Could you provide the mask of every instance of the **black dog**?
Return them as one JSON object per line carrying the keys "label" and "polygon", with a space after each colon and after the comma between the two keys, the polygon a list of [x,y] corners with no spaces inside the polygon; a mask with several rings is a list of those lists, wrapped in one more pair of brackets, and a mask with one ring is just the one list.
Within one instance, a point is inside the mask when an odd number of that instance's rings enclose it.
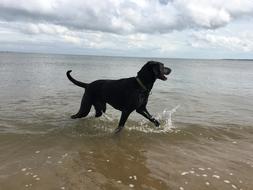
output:
{"label": "black dog", "polygon": [[85,88],[85,92],[82,99],[80,109],[78,113],[70,117],[74,119],[77,118],[81,118],[87,116],[90,111],[92,105],[94,106],[96,113],[95,117],[100,117],[102,113],[106,111],[106,103],[110,104],[114,108],[121,111],[121,116],[119,124],[115,131],[116,134],[121,131],[127,119],[131,112],[135,110],[149,120],[154,123],[157,127],[160,125],[158,121],[150,115],[146,108],[147,103],[150,92],[153,86],[156,79],[166,80],[165,75],[168,75],[171,71],[171,69],[166,67],[162,63],[153,61],[149,61],[144,65],[138,73],[136,77],[127,78],[116,80],[97,80],[89,84],[78,81],[73,78],[70,74],[71,70],[67,71],[67,77],[76,85]]}

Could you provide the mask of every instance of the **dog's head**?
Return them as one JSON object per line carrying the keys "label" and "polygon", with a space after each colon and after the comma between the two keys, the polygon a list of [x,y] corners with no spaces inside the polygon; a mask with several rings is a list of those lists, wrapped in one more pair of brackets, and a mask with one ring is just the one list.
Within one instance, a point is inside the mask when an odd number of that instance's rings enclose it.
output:
{"label": "dog's head", "polygon": [[169,75],[171,73],[171,69],[167,67],[165,67],[163,63],[154,61],[148,61],[142,68],[138,73],[138,77],[140,75],[146,74],[144,75],[149,75],[150,78],[152,76],[154,79],[167,80],[167,77],[164,75]]}

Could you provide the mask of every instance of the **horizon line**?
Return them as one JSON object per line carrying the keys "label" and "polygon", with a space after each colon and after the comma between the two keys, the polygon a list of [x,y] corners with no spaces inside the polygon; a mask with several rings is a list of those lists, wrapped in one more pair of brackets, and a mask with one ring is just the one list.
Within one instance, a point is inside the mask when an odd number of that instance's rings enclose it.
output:
{"label": "horizon line", "polygon": [[65,56],[63,55],[70,56],[91,56],[104,57],[127,58],[131,58],[146,59],[150,58],[157,59],[172,59],[193,60],[229,60],[233,61],[237,60],[246,61],[253,61],[253,58],[195,58],[187,57],[189,58],[171,57],[161,57],[149,56],[151,57],[138,56],[116,55],[112,55],[94,54],[85,54],[61,53],[56,53],[52,52],[52,53],[41,52],[23,51],[11,51],[7,50],[7,51],[0,50],[0,53],[12,53],[27,54],[31,54],[54,55],[60,55]]}

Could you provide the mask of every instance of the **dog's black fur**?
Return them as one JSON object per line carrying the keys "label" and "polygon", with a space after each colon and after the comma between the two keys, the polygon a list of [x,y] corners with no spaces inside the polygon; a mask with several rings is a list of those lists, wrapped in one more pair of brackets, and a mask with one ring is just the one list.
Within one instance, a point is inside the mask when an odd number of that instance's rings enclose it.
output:
{"label": "dog's black fur", "polygon": [[80,108],[77,114],[70,116],[74,119],[77,118],[81,118],[87,116],[90,111],[92,105],[94,106],[96,113],[95,117],[100,117],[106,110],[106,103],[110,104],[114,108],[121,111],[121,116],[119,124],[115,131],[116,134],[121,131],[127,119],[131,112],[135,110],[146,118],[153,122],[156,126],[160,125],[158,121],[150,115],[146,108],[147,103],[150,92],[153,86],[156,79],[166,80],[165,74],[166,76],[171,72],[171,68],[164,67],[163,63],[153,61],[149,61],[144,65],[138,73],[137,77],[125,78],[117,80],[97,80],[89,84],[78,81],[73,78],[70,74],[71,70],[67,71],[67,77],[76,85],[85,88],[85,92],[82,99]]}

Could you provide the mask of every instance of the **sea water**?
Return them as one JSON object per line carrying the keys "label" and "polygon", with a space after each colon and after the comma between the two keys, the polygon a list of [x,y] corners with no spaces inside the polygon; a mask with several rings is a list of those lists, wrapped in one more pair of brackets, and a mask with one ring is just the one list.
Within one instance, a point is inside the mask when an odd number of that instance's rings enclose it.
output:
{"label": "sea water", "polygon": [[[251,189],[253,185],[252,179],[253,171],[253,82],[253,62],[249,60],[207,60],[140,58],[85,56],[36,54],[7,53],[0,53],[0,185],[0,189],[109,189],[187,189],[192,190],[201,189]],[[173,70],[166,81],[157,80],[152,90],[147,107],[149,111],[162,125],[158,128],[136,112],[132,113],[127,121],[124,129],[119,136],[112,133],[119,123],[120,112],[107,105],[107,111],[105,115],[99,118],[95,118],[94,108],[87,118],[73,120],[69,117],[78,111],[84,90],[72,84],[66,77],[66,71],[71,69],[74,78],[88,83],[98,79],[116,79],[135,76],[140,68],[149,60],[161,61]]]}

